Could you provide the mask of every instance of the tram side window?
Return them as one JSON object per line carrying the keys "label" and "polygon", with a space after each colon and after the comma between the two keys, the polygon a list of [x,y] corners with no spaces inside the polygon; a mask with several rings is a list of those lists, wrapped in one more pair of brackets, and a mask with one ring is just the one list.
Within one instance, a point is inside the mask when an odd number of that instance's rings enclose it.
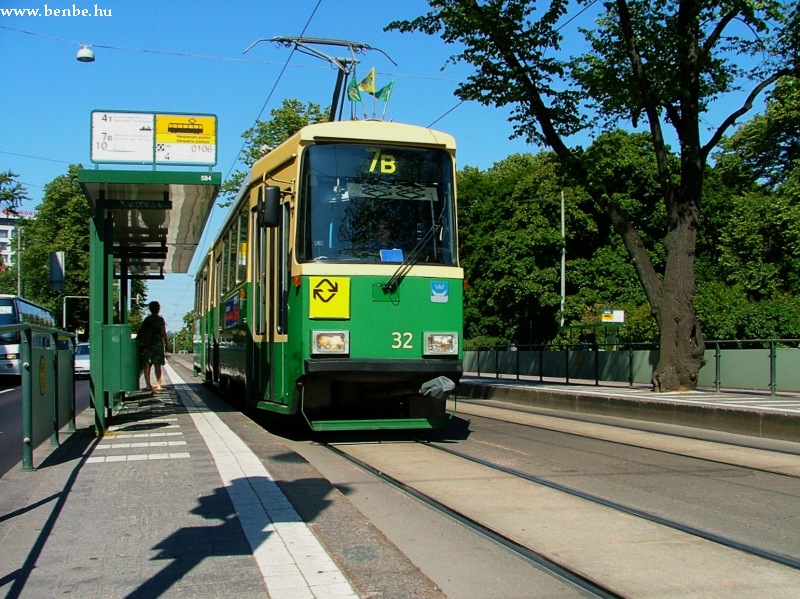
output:
{"label": "tram side window", "polygon": [[242,282],[246,279],[247,263],[248,224],[246,206],[243,206],[239,215],[238,224],[238,240],[237,249],[238,255],[236,271],[236,283],[238,284]]}
{"label": "tram side window", "polygon": [[221,280],[223,271],[222,268],[222,260],[221,256],[217,256],[215,262],[215,267],[212,275],[213,277],[213,281],[212,283],[214,291],[216,294],[215,305],[219,306],[220,299],[223,293],[222,286],[222,280]]}
{"label": "tram side window", "polygon": [[218,267],[217,272],[219,296],[225,293],[227,289],[227,283],[226,278],[228,255],[227,247],[228,241],[227,237],[223,237],[220,249],[220,255],[218,258]]}
{"label": "tram side window", "polygon": [[236,264],[237,258],[237,245],[236,222],[233,226],[227,233],[227,248],[228,252],[226,274],[226,279],[227,283],[226,287],[226,291],[230,291],[235,285]]}

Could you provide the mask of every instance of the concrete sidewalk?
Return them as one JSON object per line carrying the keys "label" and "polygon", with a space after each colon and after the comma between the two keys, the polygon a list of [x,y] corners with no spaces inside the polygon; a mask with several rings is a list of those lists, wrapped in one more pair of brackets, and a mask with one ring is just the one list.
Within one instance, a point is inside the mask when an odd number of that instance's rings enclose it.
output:
{"label": "concrete sidewalk", "polygon": [[37,471],[27,473],[15,468],[0,480],[0,589],[9,597],[41,598],[68,595],[79,597],[270,597],[274,599],[308,597],[358,597],[351,585],[273,480],[260,459],[181,382],[169,365],[165,370],[169,379],[166,392],[131,394],[104,439],[93,438],[93,415],[87,411],[79,417],[77,430],[60,448],[40,447],[36,454]]}
{"label": "concrete sidewalk", "polygon": [[588,414],[696,428],[711,431],[744,435],[770,440],[795,442],[800,440],[800,395],[783,393],[777,396],[746,390],[723,390],[719,392],[706,389],[680,393],[655,393],[644,387],[632,387],[624,384],[612,385],[595,385],[588,381],[575,381],[568,383],[555,380],[540,381],[533,377],[510,377],[478,376],[474,373],[467,373],[461,380],[458,389],[461,398],[472,400],[494,400],[580,414]]}
{"label": "concrete sidewalk", "polygon": [[94,412],[87,410],[77,418],[76,430],[57,449],[43,443],[34,453],[35,472],[13,469],[0,479],[0,597],[35,599],[64,597],[205,599],[219,597],[290,599],[382,597],[444,598],[433,582],[352,505],[344,494],[277,436],[226,403],[192,377],[191,356],[170,356],[165,371],[165,391],[132,393],[110,420],[109,432],[101,439],[94,438]]}

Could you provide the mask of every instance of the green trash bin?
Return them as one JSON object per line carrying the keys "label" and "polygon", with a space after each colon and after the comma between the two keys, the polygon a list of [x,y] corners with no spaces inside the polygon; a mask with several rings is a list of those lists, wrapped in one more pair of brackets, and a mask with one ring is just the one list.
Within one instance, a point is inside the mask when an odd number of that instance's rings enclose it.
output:
{"label": "green trash bin", "polygon": [[138,348],[135,338],[132,337],[130,324],[103,325],[103,353],[102,357],[103,371],[103,381],[104,391],[110,392],[131,391],[138,390],[139,370],[139,363]]}

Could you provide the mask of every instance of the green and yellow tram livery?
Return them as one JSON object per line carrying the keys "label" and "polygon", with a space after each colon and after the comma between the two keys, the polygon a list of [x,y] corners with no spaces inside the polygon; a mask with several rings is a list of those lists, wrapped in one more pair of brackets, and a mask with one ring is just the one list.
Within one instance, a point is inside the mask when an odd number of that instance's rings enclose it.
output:
{"label": "green and yellow tram livery", "polygon": [[198,373],[250,407],[294,415],[300,411],[315,430],[437,427],[446,419],[445,400],[462,372],[462,316],[463,270],[458,266],[455,179],[455,142],[450,135],[420,127],[375,121],[322,123],[306,127],[255,163],[229,217],[196,276],[195,367]]}

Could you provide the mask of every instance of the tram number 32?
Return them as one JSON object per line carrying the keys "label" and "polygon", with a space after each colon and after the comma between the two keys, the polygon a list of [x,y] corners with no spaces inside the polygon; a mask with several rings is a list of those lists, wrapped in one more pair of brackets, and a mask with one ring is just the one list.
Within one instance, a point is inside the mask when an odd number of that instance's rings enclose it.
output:
{"label": "tram number 32", "polygon": [[393,338],[392,349],[413,349],[412,340],[413,342],[413,333],[409,332],[393,332],[392,335]]}

